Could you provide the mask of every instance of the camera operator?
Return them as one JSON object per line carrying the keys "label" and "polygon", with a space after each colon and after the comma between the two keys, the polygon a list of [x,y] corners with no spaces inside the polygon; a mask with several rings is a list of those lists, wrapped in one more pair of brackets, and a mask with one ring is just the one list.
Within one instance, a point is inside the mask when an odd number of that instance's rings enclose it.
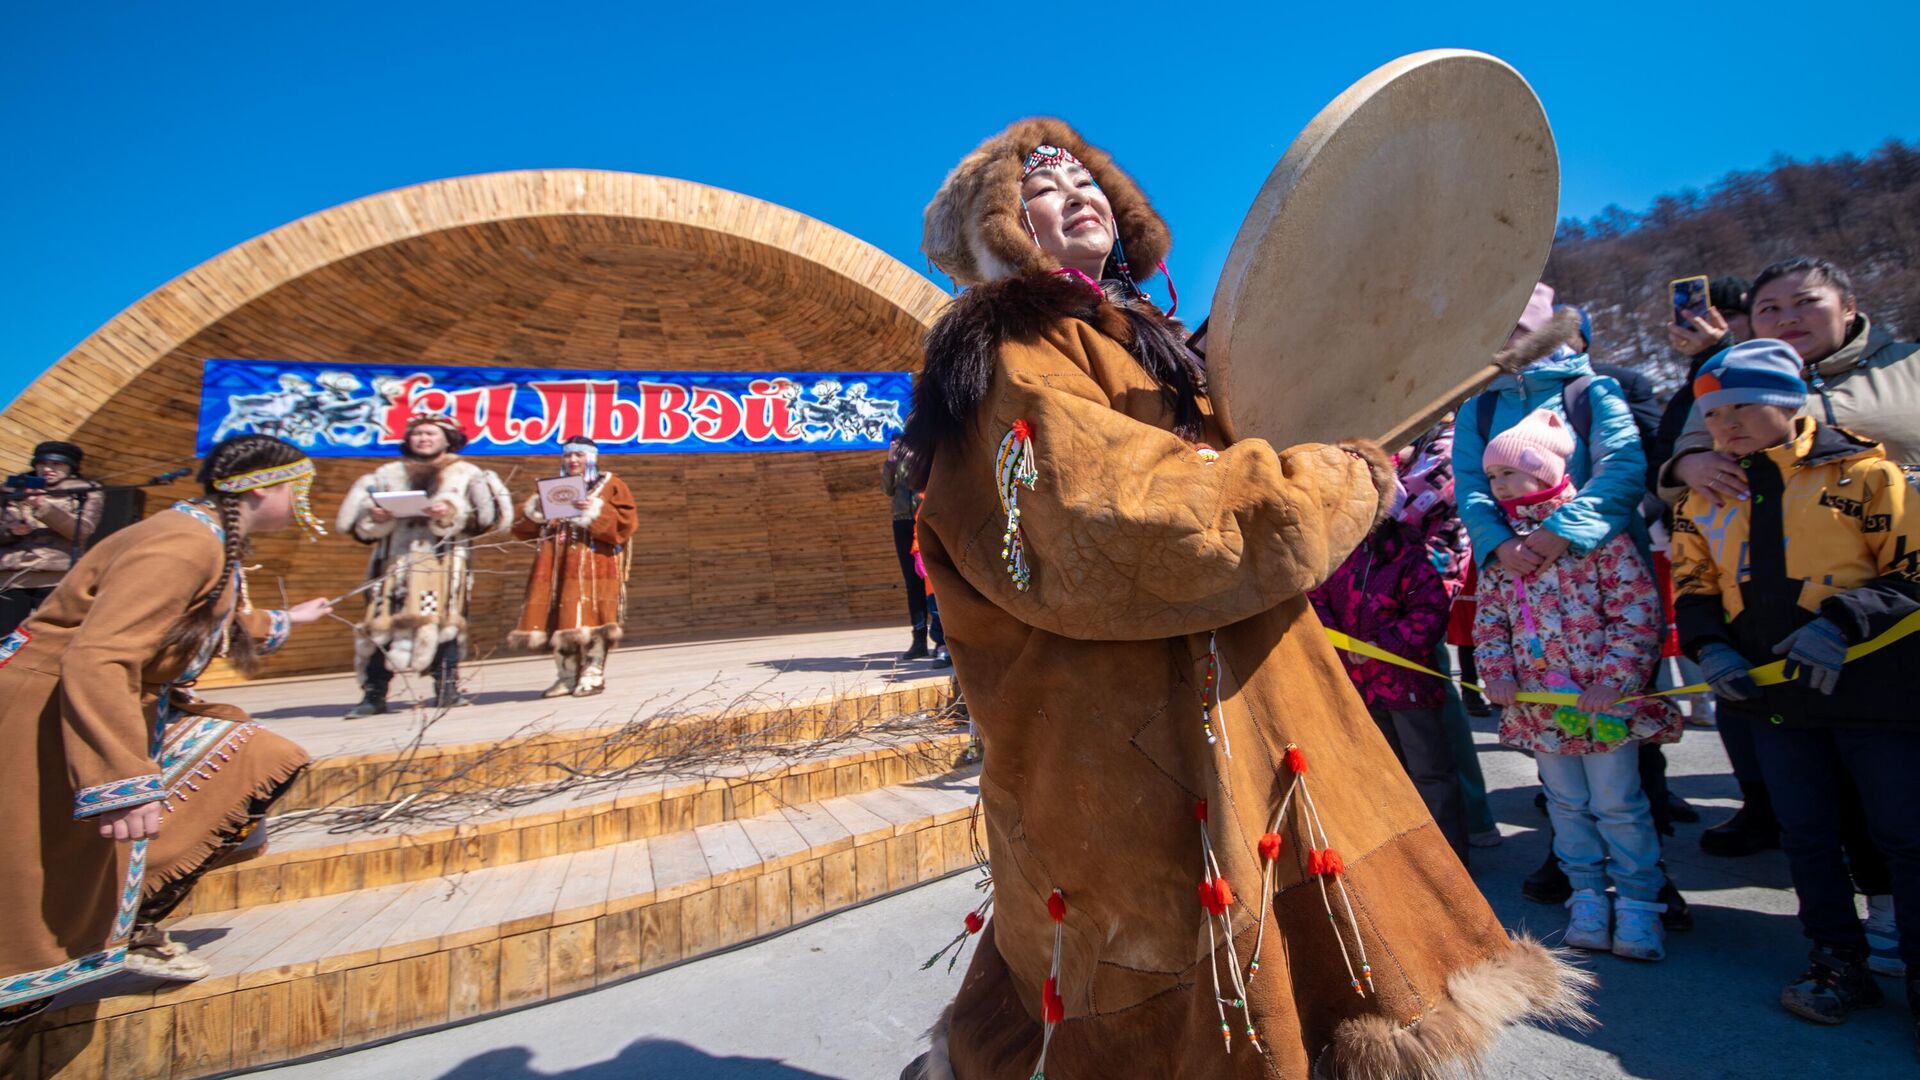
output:
{"label": "camera operator", "polygon": [[35,446],[30,472],[9,477],[0,491],[0,636],[13,632],[50,593],[86,548],[98,526],[104,502],[94,483],[81,477],[82,449],[67,442],[47,441]]}

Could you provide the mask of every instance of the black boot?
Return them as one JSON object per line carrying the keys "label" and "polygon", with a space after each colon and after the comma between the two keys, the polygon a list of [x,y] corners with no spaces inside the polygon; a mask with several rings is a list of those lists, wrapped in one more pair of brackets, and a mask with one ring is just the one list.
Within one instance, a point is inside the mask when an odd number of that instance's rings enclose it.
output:
{"label": "black boot", "polygon": [[1771,812],[1771,808],[1749,801],[1725,821],[1703,831],[1700,838],[1700,848],[1706,854],[1725,857],[1743,857],[1779,847],[1779,827]]}
{"label": "black boot", "polygon": [[1680,796],[1669,791],[1667,795],[1668,818],[1673,821],[1690,824],[1699,822],[1701,818],[1700,812],[1686,800]]}
{"label": "black boot", "polygon": [[1684,932],[1694,929],[1694,919],[1686,900],[1669,876],[1657,896],[1657,902],[1666,905],[1666,910],[1661,913],[1661,921],[1665,929],[1670,932]]}
{"label": "black boot", "polygon": [[344,719],[357,719],[384,714],[389,712],[385,693],[369,690],[364,693],[362,700],[344,715]]}
{"label": "black boot", "polygon": [[1562,905],[1572,896],[1572,888],[1569,880],[1558,864],[1556,855],[1549,846],[1545,861],[1539,868],[1524,879],[1521,888],[1523,897],[1534,902],[1551,905]]}
{"label": "black boot", "polygon": [[902,662],[925,659],[931,655],[929,651],[927,630],[923,627],[915,627],[911,647],[898,658]]}
{"label": "black boot", "polygon": [[469,706],[474,703],[460,691],[457,678],[441,679],[434,679],[435,690],[434,704],[437,709],[449,709]]}
{"label": "black boot", "polygon": [[1463,687],[1461,693],[1463,705],[1468,714],[1474,717],[1486,717],[1491,716],[1491,708],[1480,693],[1470,688]]}
{"label": "black boot", "polygon": [[1832,1025],[1843,1023],[1852,1011],[1884,1005],[1884,997],[1867,967],[1864,948],[1857,950],[1860,955],[1817,945],[1810,953],[1810,967],[1782,991],[1781,1003],[1789,1012],[1814,1022]]}

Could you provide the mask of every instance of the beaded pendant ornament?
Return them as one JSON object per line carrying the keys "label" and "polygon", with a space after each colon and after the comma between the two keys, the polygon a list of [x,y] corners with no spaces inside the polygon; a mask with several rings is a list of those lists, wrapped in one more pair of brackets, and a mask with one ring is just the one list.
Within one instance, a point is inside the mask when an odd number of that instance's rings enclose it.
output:
{"label": "beaded pendant ornament", "polygon": [[995,468],[1000,501],[1006,518],[1001,555],[1016,589],[1024,592],[1031,583],[1031,569],[1027,557],[1018,504],[1018,492],[1023,487],[1032,491],[1038,479],[1030,424],[1022,419],[1016,419],[998,449]]}

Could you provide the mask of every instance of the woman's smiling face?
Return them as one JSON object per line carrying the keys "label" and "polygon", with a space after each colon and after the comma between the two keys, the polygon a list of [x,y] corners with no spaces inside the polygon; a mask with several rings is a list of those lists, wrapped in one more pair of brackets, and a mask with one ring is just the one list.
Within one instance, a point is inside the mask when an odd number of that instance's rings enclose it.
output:
{"label": "woman's smiling face", "polygon": [[1836,286],[1814,271],[1800,271],[1783,275],[1768,282],[1752,298],[1751,324],[1754,338],[1778,338],[1794,349],[1805,363],[1816,363],[1830,356],[1844,344],[1857,312],[1857,304]]}
{"label": "woman's smiling face", "polygon": [[1034,170],[1022,183],[1021,196],[1029,228],[1038,246],[1066,267],[1077,269],[1098,280],[1117,237],[1113,213],[1106,197],[1083,164],[1073,163]]}

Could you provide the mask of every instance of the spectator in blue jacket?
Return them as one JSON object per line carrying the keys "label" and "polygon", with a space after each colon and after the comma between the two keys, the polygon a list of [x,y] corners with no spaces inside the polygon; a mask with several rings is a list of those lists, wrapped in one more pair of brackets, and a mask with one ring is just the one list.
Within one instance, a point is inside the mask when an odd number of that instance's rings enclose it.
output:
{"label": "spectator in blue jacket", "polygon": [[1579,332],[1577,311],[1553,313],[1551,288],[1540,283],[1505,348],[1495,360],[1508,370],[1483,391],[1494,398],[1492,429],[1483,437],[1477,426],[1478,399],[1469,401],[1459,414],[1453,451],[1460,515],[1468,531],[1476,561],[1498,558],[1515,574],[1530,575],[1568,549],[1584,556],[1621,531],[1630,531],[1644,553],[1647,539],[1637,508],[1645,489],[1645,458],[1633,416],[1619,386],[1608,378],[1592,378],[1584,395],[1591,421],[1586,432],[1573,425],[1577,445],[1567,471],[1581,494],[1559,510],[1524,541],[1514,535],[1492,494],[1481,461],[1487,441],[1542,407],[1567,416],[1561,392],[1569,381],[1595,375],[1587,357],[1565,344]]}

